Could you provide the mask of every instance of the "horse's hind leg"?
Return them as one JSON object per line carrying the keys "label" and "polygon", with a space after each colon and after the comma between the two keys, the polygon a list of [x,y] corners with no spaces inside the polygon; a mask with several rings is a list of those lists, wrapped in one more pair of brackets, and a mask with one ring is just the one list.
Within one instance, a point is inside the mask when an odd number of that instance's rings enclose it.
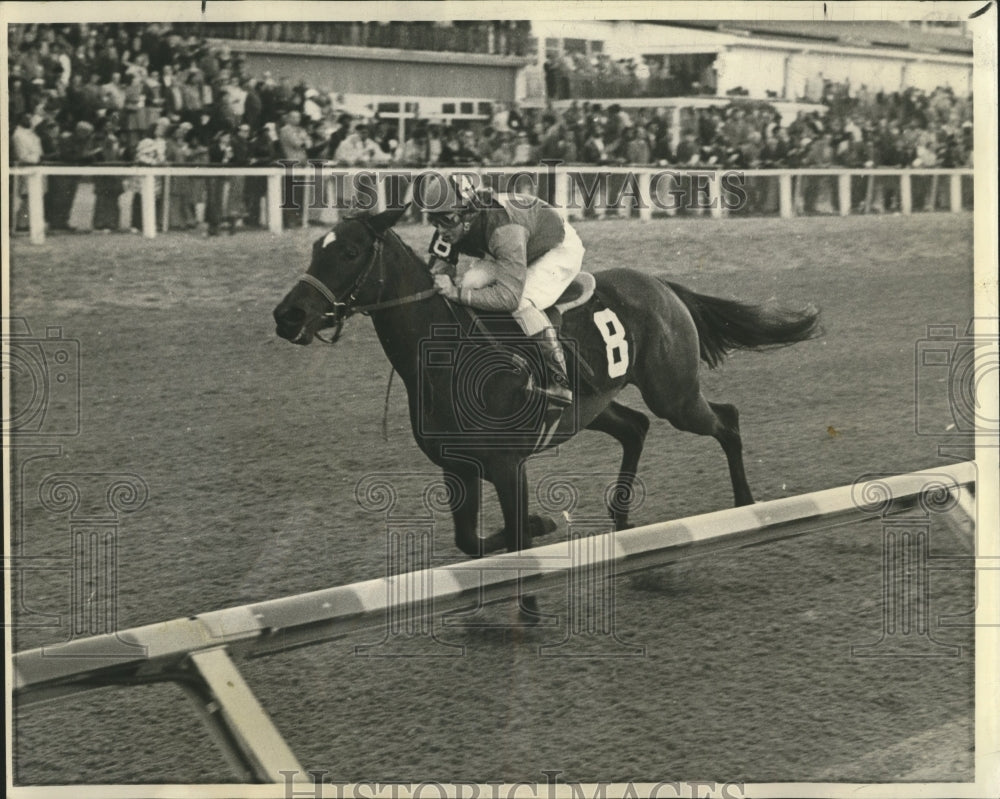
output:
{"label": "horse's hind leg", "polygon": [[632,491],[645,438],[649,428],[649,419],[645,414],[613,401],[608,407],[588,424],[586,428],[609,434],[621,444],[623,452],[618,479],[609,500],[608,510],[617,530],[626,529],[633,495]]}
{"label": "horse's hind leg", "polygon": [[721,445],[727,458],[736,506],[753,504],[754,500],[747,481],[742,455],[742,442],[739,425],[739,413],[733,405],[708,402],[696,388],[697,393],[685,403],[664,403],[659,396],[653,396],[644,391],[643,396],[652,411],[658,416],[666,419],[679,430],[714,437]]}
{"label": "horse's hind leg", "polygon": [[448,488],[448,503],[453,517],[456,546],[465,554],[471,557],[479,557],[503,547],[505,543],[502,534],[496,534],[485,539],[481,539],[478,534],[481,488],[480,475],[476,468],[464,464],[458,467],[444,469],[445,482]]}
{"label": "horse's hind leg", "polygon": [[716,432],[712,434],[720,443],[726,455],[731,477],[736,506],[753,504],[754,500],[746,478],[742,452],[742,441],[739,425],[739,413],[736,407],[730,404],[709,403],[708,404],[720,424]]}

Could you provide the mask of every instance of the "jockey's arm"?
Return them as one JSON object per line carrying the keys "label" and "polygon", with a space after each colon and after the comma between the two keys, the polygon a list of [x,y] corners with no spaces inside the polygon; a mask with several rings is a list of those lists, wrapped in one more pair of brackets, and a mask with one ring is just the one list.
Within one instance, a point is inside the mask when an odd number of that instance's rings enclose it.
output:
{"label": "jockey's arm", "polygon": [[488,256],[471,263],[469,270],[482,270],[490,276],[490,280],[484,286],[475,288],[460,286],[458,298],[460,302],[481,309],[513,312],[518,308],[523,290],[527,269],[527,252],[528,230],[521,225],[508,224],[494,230],[488,245]]}

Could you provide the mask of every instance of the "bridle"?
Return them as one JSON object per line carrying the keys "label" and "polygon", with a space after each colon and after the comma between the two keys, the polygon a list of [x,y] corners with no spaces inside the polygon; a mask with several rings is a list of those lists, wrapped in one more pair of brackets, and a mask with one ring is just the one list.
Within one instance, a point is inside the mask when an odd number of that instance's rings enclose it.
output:
{"label": "bridle", "polygon": [[[342,300],[323,282],[308,272],[301,275],[298,281],[311,287],[321,294],[331,306],[331,310],[321,315],[324,319],[331,320],[335,329],[329,340],[315,333],[315,337],[324,343],[333,344],[339,340],[344,321],[355,313],[368,314],[372,312],[424,300],[438,293],[436,288],[427,289],[414,294],[385,301],[381,300],[386,280],[384,260],[384,233],[377,232],[365,219],[357,218],[374,238],[371,257],[348,291],[346,299]],[[356,305],[357,296],[376,267],[378,267],[378,295],[375,303],[364,305]]]}

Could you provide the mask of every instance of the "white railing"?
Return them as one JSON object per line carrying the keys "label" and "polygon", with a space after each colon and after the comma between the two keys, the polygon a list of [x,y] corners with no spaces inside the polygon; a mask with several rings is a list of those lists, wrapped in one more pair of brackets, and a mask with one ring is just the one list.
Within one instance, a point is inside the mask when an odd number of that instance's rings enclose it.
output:
{"label": "white railing", "polygon": [[[956,510],[974,522],[977,466],[971,461],[918,472],[857,482],[853,485],[594,536],[570,537],[569,541],[530,549],[240,606],[13,654],[13,695],[22,713],[27,705],[104,687],[175,681],[184,686],[241,782],[282,782],[282,774],[306,778],[306,773],[241,675],[233,658],[265,655],[332,640],[362,629],[385,628],[391,618],[414,619],[516,597],[518,592],[565,586],[574,572],[618,576],[724,550],[792,538],[862,521],[880,520],[891,508],[897,512],[920,501],[946,512]],[[919,627],[899,629],[917,636]]]}
{"label": "white railing", "polygon": [[[471,167],[434,169],[440,174],[473,174],[488,182],[519,180],[518,186],[538,189],[544,182],[549,201],[569,220],[591,214],[630,217],[634,212],[641,221],[648,221],[658,214],[673,216],[678,212],[677,196],[686,196],[685,209],[721,218],[739,208],[737,185],[747,188],[757,182],[780,217],[788,219],[807,211],[806,200],[810,190],[823,201],[822,213],[849,215],[859,204],[866,212],[877,209],[886,190],[895,194],[893,209],[904,215],[914,212],[913,177],[930,178],[923,210],[937,210],[942,185],[947,185],[947,207],[952,213],[964,210],[962,180],[973,178],[973,169],[897,169],[893,168],[765,169],[738,170],[636,166],[609,167],[593,165],[533,166],[513,167]],[[46,226],[44,207],[45,179],[51,175],[82,178],[117,177],[138,179],[143,236],[151,238],[169,229],[170,178],[256,177],[266,179],[265,199],[263,211],[269,231],[279,233],[283,230],[282,195],[287,171],[280,167],[252,168],[193,166],[45,166],[12,166],[10,173],[25,182],[14,186],[11,203],[17,206],[26,193],[30,242],[38,244],[45,242]],[[403,186],[426,169],[350,169],[325,167],[320,172],[327,185],[327,200],[335,178],[349,184],[364,172],[377,196],[376,208],[386,208],[392,179]],[[339,217],[337,206],[309,207],[307,186],[299,219],[304,227],[315,221],[334,223]],[[854,177],[864,179],[864,198],[858,203],[852,203]],[[300,182],[314,179],[314,167],[296,169],[295,179]],[[164,178],[159,222],[156,211],[158,178]]]}

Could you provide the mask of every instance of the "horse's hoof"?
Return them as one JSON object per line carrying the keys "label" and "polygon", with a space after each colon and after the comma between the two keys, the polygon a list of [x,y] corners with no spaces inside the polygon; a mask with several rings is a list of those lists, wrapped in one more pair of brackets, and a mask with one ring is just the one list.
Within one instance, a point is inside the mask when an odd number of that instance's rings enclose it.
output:
{"label": "horse's hoof", "polygon": [[521,619],[526,623],[533,626],[539,624],[542,618],[541,614],[539,610],[537,600],[535,596],[521,596],[519,603],[519,614]]}
{"label": "horse's hoof", "polygon": [[544,536],[553,532],[557,529],[557,523],[549,516],[531,515],[529,518],[529,529],[532,537]]}
{"label": "horse's hoof", "polygon": [[482,540],[481,547],[481,551],[483,555],[488,555],[492,553],[497,552],[506,548],[506,539],[502,530]]}

